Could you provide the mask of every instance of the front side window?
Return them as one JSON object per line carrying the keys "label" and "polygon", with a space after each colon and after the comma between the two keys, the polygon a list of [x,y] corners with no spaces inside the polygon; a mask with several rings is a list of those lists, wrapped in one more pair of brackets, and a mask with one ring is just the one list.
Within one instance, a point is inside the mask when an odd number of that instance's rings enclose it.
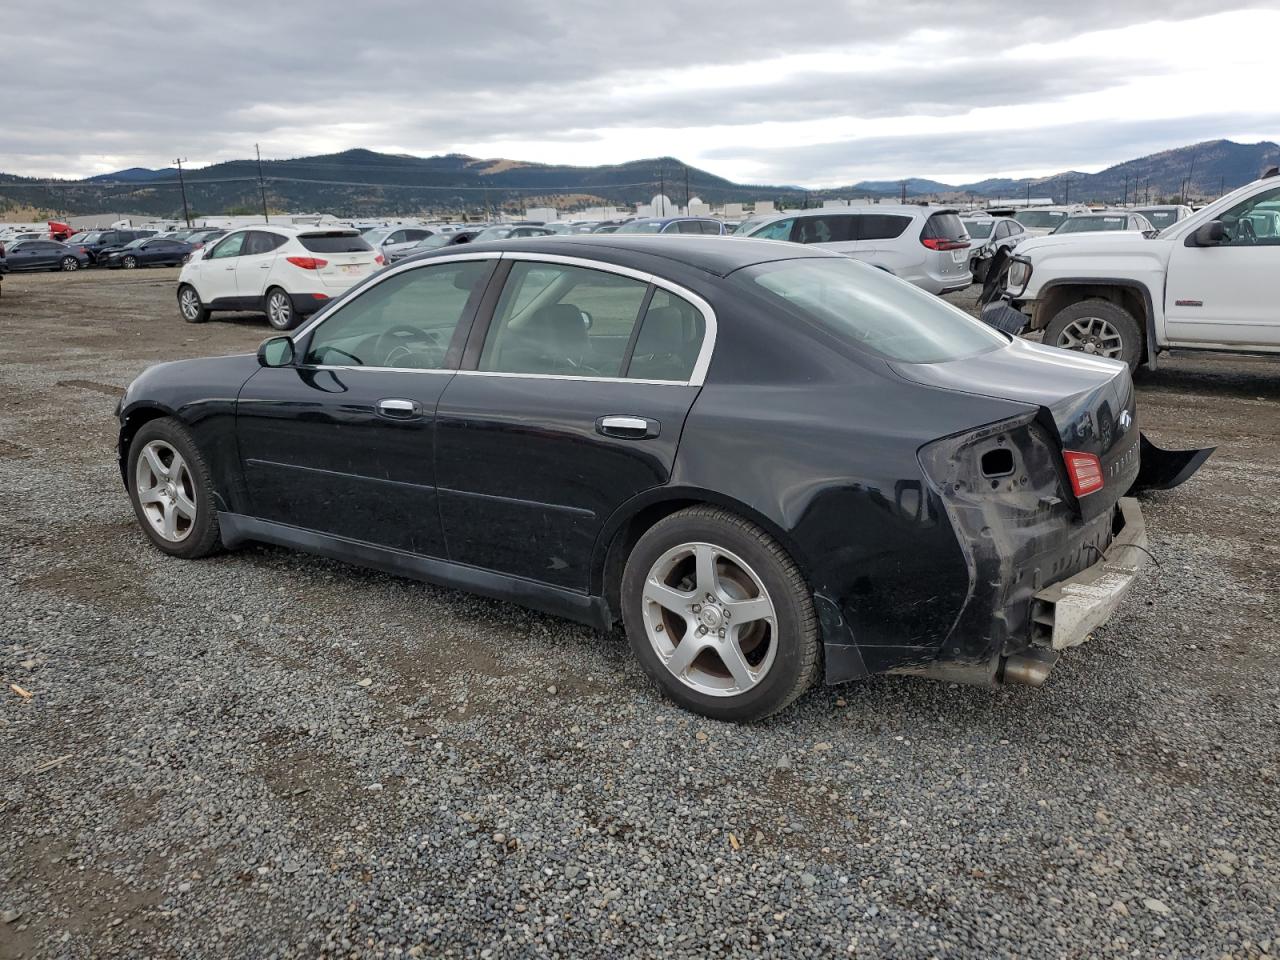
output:
{"label": "front side window", "polygon": [[445,369],[448,350],[459,327],[473,315],[492,269],[492,260],[474,260],[423,266],[397,274],[373,285],[337,309],[314,329],[304,362],[309,365],[387,367],[410,369]]}
{"label": "front side window", "polygon": [[1226,230],[1226,246],[1280,245],[1280,186],[1262,192],[1238,203],[1219,216]]}
{"label": "front side window", "polygon": [[211,253],[209,259],[215,259],[235,257],[240,256],[247,235],[242,232],[229,235],[216,246]]}
{"label": "front side window", "polygon": [[847,258],[829,258],[782,261],[749,267],[730,275],[734,282],[745,285],[788,314],[813,323],[856,348],[887,359],[916,363],[941,362],[997,349],[1008,342],[1001,334],[937,297],[877,269]]}
{"label": "front side window", "polygon": [[787,218],[769,223],[753,232],[751,236],[756,239],[775,240],[789,240],[795,222],[794,218]]}
{"label": "front side window", "polygon": [[623,363],[648,286],[643,282],[611,273],[575,266],[519,261],[513,264],[494,314],[478,366],[480,371],[571,376],[620,377]]}

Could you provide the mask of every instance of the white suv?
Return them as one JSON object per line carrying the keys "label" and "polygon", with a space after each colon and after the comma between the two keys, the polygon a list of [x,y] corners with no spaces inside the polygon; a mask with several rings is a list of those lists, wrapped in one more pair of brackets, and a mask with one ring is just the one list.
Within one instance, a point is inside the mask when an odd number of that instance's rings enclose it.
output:
{"label": "white suv", "polygon": [[969,264],[970,239],[956,211],[922,206],[881,204],[872,206],[793,211],[743,223],[734,235],[815,244],[878,267],[932,293],[941,294],[965,288],[973,282]]}
{"label": "white suv", "polygon": [[281,331],[292,329],[305,317],[359,281],[376,271],[385,261],[355,229],[261,225],[233,231],[195,253],[181,271],[177,293],[180,312],[187,323],[205,322],[213,311],[264,311],[271,326]]}

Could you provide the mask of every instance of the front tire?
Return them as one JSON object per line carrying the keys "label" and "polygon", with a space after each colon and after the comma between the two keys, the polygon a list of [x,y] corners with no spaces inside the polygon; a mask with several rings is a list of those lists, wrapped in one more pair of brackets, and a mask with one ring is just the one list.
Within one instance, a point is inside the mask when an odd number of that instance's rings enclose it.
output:
{"label": "front tire", "polygon": [[818,626],[810,592],[798,567],[778,542],[757,526],[728,511],[704,506],[679,511],[654,525],[634,546],[623,573],[621,604],[627,635],[637,660],[666,696],[688,710],[722,721],[754,721],[780,711],[802,694],[814,681],[820,671]]}
{"label": "front tire", "polygon": [[1137,370],[1143,355],[1143,333],[1136,318],[1125,309],[1110,301],[1098,298],[1092,298],[1071,304],[1056,314],[1045,328],[1043,343],[1096,356],[1102,356],[1123,361],[1129,366],[1131,373]]}
{"label": "front tire", "polygon": [[135,256],[130,255],[123,258],[121,262],[122,267],[126,269],[134,269],[139,265]]}
{"label": "front tire", "polygon": [[185,559],[197,559],[219,551],[221,543],[211,474],[205,461],[186,428],[174,418],[161,418],[147,423],[133,436],[127,461],[128,491],[140,526],[152,543],[165,553]]}
{"label": "front tire", "polygon": [[79,269],[79,261],[75,257],[67,256],[60,261],[60,270],[64,272],[73,272]]}
{"label": "front tire", "polygon": [[294,329],[298,324],[301,318],[297,315],[290,296],[280,288],[271,288],[266,295],[264,303],[264,309],[269,323],[275,330],[286,331]]}
{"label": "front tire", "polygon": [[187,323],[204,323],[209,319],[211,311],[203,305],[197,291],[188,284],[184,284],[179,287],[178,294],[178,303],[181,315]]}

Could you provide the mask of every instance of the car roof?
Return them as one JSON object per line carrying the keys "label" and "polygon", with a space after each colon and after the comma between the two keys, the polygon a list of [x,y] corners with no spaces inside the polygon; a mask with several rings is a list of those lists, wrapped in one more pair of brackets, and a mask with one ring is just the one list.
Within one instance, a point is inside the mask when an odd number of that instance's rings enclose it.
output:
{"label": "car roof", "polygon": [[[660,259],[722,277],[744,267],[762,263],[794,259],[843,258],[842,254],[816,247],[786,242],[719,236],[615,234],[563,234],[549,237],[488,241],[481,246],[468,246],[467,250],[483,250],[581,257],[642,270],[659,268],[652,260]],[[458,251],[446,248],[421,255],[423,260],[456,256]]]}

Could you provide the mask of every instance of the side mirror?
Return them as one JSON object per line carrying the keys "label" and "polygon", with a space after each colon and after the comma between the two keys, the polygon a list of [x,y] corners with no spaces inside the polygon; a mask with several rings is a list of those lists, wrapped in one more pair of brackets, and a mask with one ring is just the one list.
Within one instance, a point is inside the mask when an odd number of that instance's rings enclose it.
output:
{"label": "side mirror", "polygon": [[1200,226],[1187,237],[1185,245],[1191,247],[1210,247],[1220,245],[1225,242],[1227,238],[1225,226],[1221,220],[1213,220]]}
{"label": "side mirror", "polygon": [[257,351],[257,358],[261,366],[272,368],[284,367],[292,364],[294,359],[294,345],[291,338],[283,336],[269,338],[260,344]]}

